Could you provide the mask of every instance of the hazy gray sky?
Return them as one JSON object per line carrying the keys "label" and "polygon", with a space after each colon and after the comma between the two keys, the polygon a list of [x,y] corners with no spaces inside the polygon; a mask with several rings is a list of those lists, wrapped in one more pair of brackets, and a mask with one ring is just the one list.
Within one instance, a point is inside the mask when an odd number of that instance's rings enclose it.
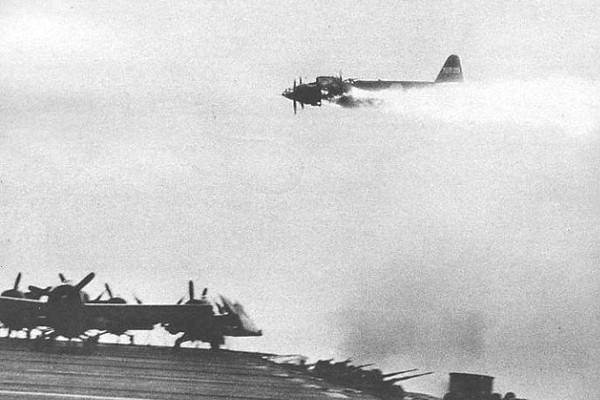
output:
{"label": "hazy gray sky", "polygon": [[[265,332],[264,338],[235,341],[234,347],[324,357],[352,357],[386,367],[433,369],[439,373],[406,387],[442,395],[448,371],[482,372],[496,376],[499,391],[513,390],[532,399],[595,398],[600,357],[598,245],[600,215],[598,126],[600,54],[600,7],[594,2],[354,2],[144,2],[0,2],[0,90],[0,210],[3,216],[0,234],[0,276],[9,287],[18,271],[24,272],[24,285],[56,283],[58,271],[77,279],[94,270],[99,275],[89,288],[100,292],[104,280],[125,297],[133,292],[148,302],[174,302],[185,292],[187,279],[240,300]],[[294,116],[290,102],[279,95],[297,77],[339,73],[347,77],[433,80],[448,54],[459,53],[468,82],[459,87],[379,95],[382,107],[345,110],[334,106],[307,109]]]}

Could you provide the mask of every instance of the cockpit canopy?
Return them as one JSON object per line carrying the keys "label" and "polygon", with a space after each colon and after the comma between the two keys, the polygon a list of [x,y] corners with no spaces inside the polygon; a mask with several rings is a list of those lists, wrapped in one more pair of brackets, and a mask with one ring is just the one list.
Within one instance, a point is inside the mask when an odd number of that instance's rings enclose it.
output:
{"label": "cockpit canopy", "polygon": [[336,81],[339,81],[339,78],[332,76],[320,76],[316,78],[316,82],[321,86],[325,86],[330,85]]}

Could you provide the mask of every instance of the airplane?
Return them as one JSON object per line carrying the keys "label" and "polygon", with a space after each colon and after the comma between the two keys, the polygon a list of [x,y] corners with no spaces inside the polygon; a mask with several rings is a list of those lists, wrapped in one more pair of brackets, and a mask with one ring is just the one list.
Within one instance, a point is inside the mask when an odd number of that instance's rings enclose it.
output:
{"label": "airplane", "polygon": [[[100,336],[107,334],[111,334],[117,336],[120,340],[120,337],[124,335],[128,336],[130,344],[134,345],[134,335],[126,332],[128,332],[127,326],[124,326],[117,323],[106,320],[101,322],[106,326],[105,330],[99,333],[95,336],[95,340],[99,339]],[[127,304],[127,301],[123,298],[118,296],[114,296],[112,291],[108,283],[105,283],[105,290],[99,295],[94,299],[89,301],[89,303],[104,304]],[[108,299],[104,300],[102,298],[105,294],[109,295]],[[140,304],[139,299],[135,300]]]}
{"label": "airplane", "polygon": [[281,94],[285,97],[293,101],[294,113],[298,112],[296,103],[300,103],[303,109],[305,104],[316,106],[321,106],[323,99],[344,106],[352,106],[354,103],[351,93],[352,89],[359,89],[367,91],[376,91],[388,89],[411,89],[422,88],[445,83],[460,82],[464,80],[460,60],[457,55],[450,55],[447,59],[439,73],[435,81],[399,81],[377,80],[342,79],[341,73],[339,77],[331,76],[318,76],[315,81],[307,84],[303,84],[301,78],[298,86],[295,79],[292,88],[287,89]]}
{"label": "airplane", "polygon": [[43,295],[43,291],[37,290],[37,286],[32,292],[31,288],[28,292],[22,292],[19,288],[22,277],[22,273],[18,272],[13,288],[3,291],[0,295],[1,296],[17,298],[38,299]]}
{"label": "airplane", "polygon": [[[202,319],[193,319],[177,317],[161,325],[170,333],[175,334],[183,333],[176,341],[173,349],[178,349],[182,343],[189,341],[201,341],[210,343],[212,349],[217,349],[224,343],[224,336],[262,336],[262,331],[255,326],[245,312],[242,306],[237,303],[233,303],[221,296],[221,304],[217,303],[218,314],[215,314],[211,304],[207,299],[207,288],[203,290],[201,299],[196,299],[194,293],[194,286],[193,281],[189,281],[188,289],[189,295],[189,300],[183,304],[192,307],[210,307],[212,312],[210,317],[215,323],[208,323]],[[182,303],[182,299],[177,303]]]}
{"label": "airplane", "polygon": [[52,343],[51,340],[60,336],[70,339],[77,338],[87,342],[90,338],[92,343],[97,342],[99,335],[91,336],[87,331],[151,330],[156,324],[179,324],[183,321],[193,322],[197,340],[208,341],[212,348],[218,348],[224,341],[223,336],[259,336],[263,334],[250,323],[238,323],[232,331],[232,321],[240,321],[248,317],[244,314],[238,317],[235,306],[224,315],[215,316],[212,303],[199,304],[161,305],[129,304],[106,302],[101,303],[87,302],[82,289],[91,282],[96,275],[92,272],[76,284],[66,281],[55,287],[43,291],[47,301],[31,299],[0,296],[0,320],[16,313],[22,315],[26,320],[31,321],[43,332],[38,338],[40,343]]}
{"label": "airplane", "polygon": [[[24,315],[18,311],[14,311],[3,314],[1,319],[3,327],[8,330],[7,336],[10,337],[13,331],[20,331],[25,330],[27,333],[27,337],[31,338],[32,330],[36,328],[35,322],[28,315]],[[0,296],[9,297],[19,299],[31,299],[38,300],[44,294],[38,290],[30,290],[27,292],[22,292],[19,287],[22,277],[22,273],[19,272],[15,280],[13,287],[0,293]]]}

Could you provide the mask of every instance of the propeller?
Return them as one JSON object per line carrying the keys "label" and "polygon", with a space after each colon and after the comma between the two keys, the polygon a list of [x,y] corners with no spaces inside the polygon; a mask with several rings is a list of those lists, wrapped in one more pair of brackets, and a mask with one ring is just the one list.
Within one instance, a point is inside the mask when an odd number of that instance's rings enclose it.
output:
{"label": "propeller", "polygon": [[112,291],[108,283],[105,283],[104,287],[105,287],[104,291],[103,291],[91,302],[99,302],[105,293],[108,294],[109,298],[109,302],[114,300],[115,299],[119,299],[119,303],[121,299],[114,296]]}
{"label": "propeller", "polygon": [[16,278],[14,283],[13,288],[4,291],[0,294],[1,296],[17,298],[22,298],[24,297],[24,293],[23,293],[19,290],[20,280],[21,282],[22,273],[19,272]]}
{"label": "propeller", "polygon": [[294,114],[298,113],[297,112],[297,105],[295,97],[296,91],[296,81],[294,78],[293,86],[293,90],[292,94],[293,100],[293,104]]}
{"label": "propeller", "polygon": [[189,300],[192,301],[193,301],[195,297],[194,294],[194,285],[192,280],[190,280],[188,284],[189,294]]}
{"label": "propeller", "polygon": [[[199,303],[206,302],[206,296],[208,292],[208,288],[204,288],[202,292],[202,297],[199,301],[195,297],[195,291],[194,284],[192,280],[191,279],[188,283],[188,301],[184,303],[187,304],[195,304]],[[183,296],[178,300],[176,304],[179,305],[183,303],[187,296]]]}
{"label": "propeller", "polygon": [[114,298],[114,297],[109,285],[106,282],[105,285],[105,289],[107,293],[108,294],[110,299]]}
{"label": "propeller", "polygon": [[17,291],[22,277],[22,274],[23,273],[19,272],[16,278],[13,288],[13,290]]}
{"label": "propeller", "polygon": [[[302,82],[302,78],[300,75],[299,80],[300,85],[304,84]],[[300,102],[301,108],[304,109],[304,104],[301,100]]]}
{"label": "propeller", "polygon": [[108,283],[105,283],[105,291],[109,296],[109,298],[108,303],[117,304],[126,304],[127,302],[124,298],[120,297],[114,295]]}
{"label": "propeller", "polygon": [[[48,295],[52,289],[51,285],[43,289],[36,286],[30,285],[28,287],[29,291],[34,297],[39,299],[43,296]],[[73,287],[79,291],[80,291],[95,277],[95,273],[92,272],[85,277],[76,285]],[[63,274],[59,272],[59,277],[62,283],[66,284],[69,282]],[[103,291],[94,301],[99,300],[104,293]]]}
{"label": "propeller", "polygon": [[101,295],[99,295],[94,299],[90,302],[96,303],[94,302],[99,302],[104,294],[105,292],[106,294],[106,290],[103,291],[99,294]]}
{"label": "propeller", "polygon": [[142,304],[143,304],[142,300],[140,300],[135,294],[133,295],[135,302],[136,300],[136,303],[141,305]]}
{"label": "propeller", "polygon": [[235,314],[235,313],[232,307],[232,303],[227,299],[221,295],[220,298],[222,302],[222,307],[225,312],[225,313],[230,314]]}
{"label": "propeller", "polygon": [[76,289],[80,291],[88,284],[89,284],[91,280],[95,277],[95,273],[92,272],[85,277],[76,285],[75,286]]}

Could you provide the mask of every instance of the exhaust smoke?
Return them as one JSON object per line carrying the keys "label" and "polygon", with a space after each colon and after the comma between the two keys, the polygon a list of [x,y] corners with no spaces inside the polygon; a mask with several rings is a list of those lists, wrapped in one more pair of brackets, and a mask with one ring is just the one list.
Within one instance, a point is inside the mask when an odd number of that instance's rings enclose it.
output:
{"label": "exhaust smoke", "polygon": [[533,127],[557,127],[573,133],[589,133],[599,126],[600,95],[600,82],[587,82],[578,78],[554,76],[545,79],[529,80],[512,80],[488,82],[472,82],[440,84],[422,89],[410,90],[388,90],[373,92],[355,89],[351,93],[351,99],[345,102],[350,106],[377,106],[404,116],[421,120],[433,119],[446,123],[491,124],[515,124]]}

